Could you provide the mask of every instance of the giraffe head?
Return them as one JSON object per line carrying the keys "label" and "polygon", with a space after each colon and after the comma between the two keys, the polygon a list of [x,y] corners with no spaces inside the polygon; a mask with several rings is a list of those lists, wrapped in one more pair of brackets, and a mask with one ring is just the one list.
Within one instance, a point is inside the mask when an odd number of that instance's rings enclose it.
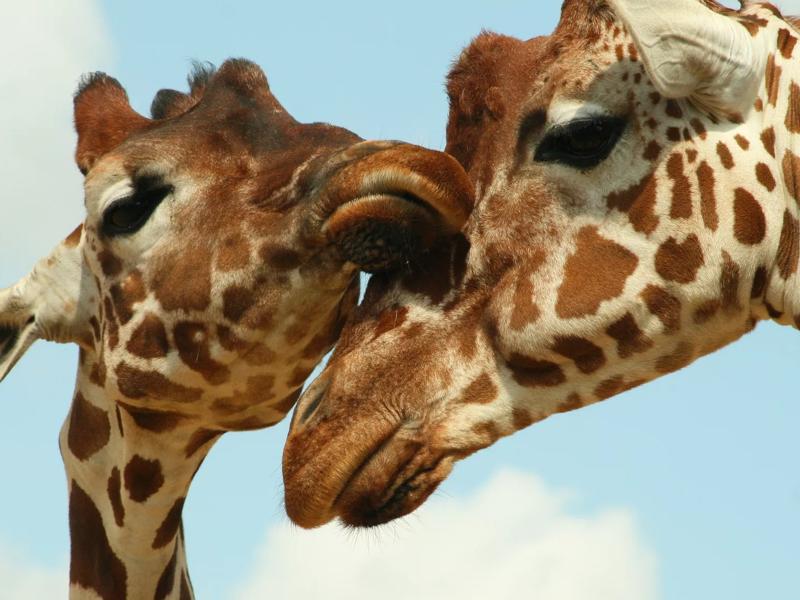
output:
{"label": "giraffe head", "polygon": [[[205,427],[221,431],[261,427],[278,421],[293,405],[299,386],[334,341],[358,294],[357,267],[372,271],[409,258],[441,234],[459,229],[469,211],[470,193],[466,177],[455,162],[445,155],[394,142],[364,142],[347,130],[325,124],[300,124],[273,97],[262,70],[245,60],[229,60],[218,71],[199,67],[191,77],[189,94],[162,89],[153,101],[151,119],[134,113],[119,82],[100,72],[85,78],[75,98],[76,162],[85,176],[86,221],[18,284],[0,293],[0,376],[4,375],[36,338],[80,344],[93,381],[122,407],[146,419],[154,410],[202,419]],[[439,185],[440,171],[451,173],[455,187]]]}
{"label": "giraffe head", "polygon": [[800,326],[798,266],[798,177],[800,173],[800,67],[797,29],[768,4],[750,3],[738,12],[709,0],[566,0],[554,34],[526,41],[489,33],[480,34],[463,53],[448,77],[450,108],[447,149],[465,166],[476,188],[476,206],[461,236],[440,245],[423,268],[374,276],[329,365],[298,402],[284,456],[287,511],[300,526],[315,526],[337,517],[352,525],[375,525],[412,511],[448,475],[454,462],[534,422],[602,400],[680,368],[750,331],[759,319],[770,318]]}

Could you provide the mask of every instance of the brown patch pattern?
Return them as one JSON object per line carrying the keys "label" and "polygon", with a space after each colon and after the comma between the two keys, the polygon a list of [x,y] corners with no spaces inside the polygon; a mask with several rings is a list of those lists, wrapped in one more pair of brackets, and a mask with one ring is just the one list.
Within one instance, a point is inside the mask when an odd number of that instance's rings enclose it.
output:
{"label": "brown patch pattern", "polygon": [[741,243],[747,245],[755,245],[762,242],[766,234],[766,221],[764,213],[761,206],[756,200],[751,193],[742,188],[737,188],[734,193],[734,233],[737,240]]}
{"label": "brown patch pattern", "polygon": [[659,275],[666,280],[685,284],[694,281],[698,270],[703,264],[703,253],[698,239],[695,234],[690,234],[683,243],[678,243],[676,239],[671,237],[660,246],[655,257],[655,267]]}
{"label": "brown patch pattern", "polygon": [[564,278],[558,292],[556,311],[560,318],[575,318],[596,314],[602,302],[618,297],[623,291],[626,282],[636,269],[639,260],[632,252],[620,245],[599,235],[595,227],[585,227],[578,232],[575,252],[567,259]]}
{"label": "brown patch pattern", "polygon": [[124,469],[123,476],[125,487],[128,491],[131,499],[136,502],[144,502],[158,491],[164,485],[164,477],[162,471],[161,463],[157,460],[152,460],[146,459],[136,454],[130,460]]}
{"label": "brown patch pattern", "polygon": [[73,455],[80,460],[87,460],[107,444],[110,437],[110,422],[106,412],[88,402],[79,390],[75,395],[70,413],[70,419],[67,437],[67,444]]}

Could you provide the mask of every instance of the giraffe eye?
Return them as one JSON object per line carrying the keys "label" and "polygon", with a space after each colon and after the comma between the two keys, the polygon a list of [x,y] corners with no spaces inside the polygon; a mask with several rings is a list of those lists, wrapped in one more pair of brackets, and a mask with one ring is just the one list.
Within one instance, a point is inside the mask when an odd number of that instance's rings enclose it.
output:
{"label": "giraffe eye", "polygon": [[106,236],[115,236],[133,233],[139,230],[146,222],[163,199],[172,192],[172,186],[162,185],[142,190],[138,190],[131,195],[115,201],[108,207],[103,215],[102,230]]}
{"label": "giraffe eye", "polygon": [[585,170],[593,168],[607,158],[617,143],[626,125],[625,119],[617,117],[594,117],[575,120],[550,130],[536,148],[534,160],[538,162],[554,162]]}

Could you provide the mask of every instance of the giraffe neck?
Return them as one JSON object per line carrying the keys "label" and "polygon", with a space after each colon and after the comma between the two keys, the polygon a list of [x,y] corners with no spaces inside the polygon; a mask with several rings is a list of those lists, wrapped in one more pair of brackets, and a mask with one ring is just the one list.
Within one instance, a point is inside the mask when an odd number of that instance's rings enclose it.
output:
{"label": "giraffe neck", "polygon": [[82,350],[75,394],[69,415],[61,431],[60,444],[68,481],[71,547],[70,568],[70,598],[137,599],[185,599],[193,597],[187,566],[182,528],[182,508],[192,479],[216,436],[210,433],[197,435],[197,427],[186,429],[180,426],[169,429],[168,436],[161,433],[170,416],[133,409],[119,409],[106,395],[99,383],[103,380],[102,364],[93,353]]}

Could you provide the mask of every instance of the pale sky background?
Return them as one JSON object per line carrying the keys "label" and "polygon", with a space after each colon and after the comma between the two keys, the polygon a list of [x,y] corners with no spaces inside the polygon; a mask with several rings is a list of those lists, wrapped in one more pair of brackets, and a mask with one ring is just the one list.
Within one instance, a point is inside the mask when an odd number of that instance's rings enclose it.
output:
{"label": "pale sky background", "polygon": [[[335,526],[309,533],[289,525],[282,508],[280,455],[286,427],[228,435],[215,447],[196,479],[184,512],[189,562],[199,599],[420,599],[533,598],[540,600],[790,600],[800,598],[800,457],[798,372],[800,334],[765,323],[747,338],[683,371],[596,406],[540,423],[462,462],[430,503],[410,518],[377,531],[354,533]],[[526,38],[553,30],[561,3],[554,0],[440,1],[299,3],[235,2],[101,2],[93,0],[2,0],[0,47],[0,205],[2,209],[0,287],[13,283],[82,219],[81,179],[72,161],[71,98],[81,72],[105,68],[126,86],[135,107],[144,112],[160,87],[182,88],[191,58],[221,63],[228,56],[245,56],[263,65],[278,98],[299,120],[335,122],[369,138],[396,138],[442,148],[446,113],[443,79],[454,56],[482,27]],[[73,384],[76,355],[74,348],[38,343],[0,388],[0,600],[66,598],[68,544],[65,481],[57,447],[58,430],[67,412]],[[777,2],[789,12],[800,13],[800,0]]]}

